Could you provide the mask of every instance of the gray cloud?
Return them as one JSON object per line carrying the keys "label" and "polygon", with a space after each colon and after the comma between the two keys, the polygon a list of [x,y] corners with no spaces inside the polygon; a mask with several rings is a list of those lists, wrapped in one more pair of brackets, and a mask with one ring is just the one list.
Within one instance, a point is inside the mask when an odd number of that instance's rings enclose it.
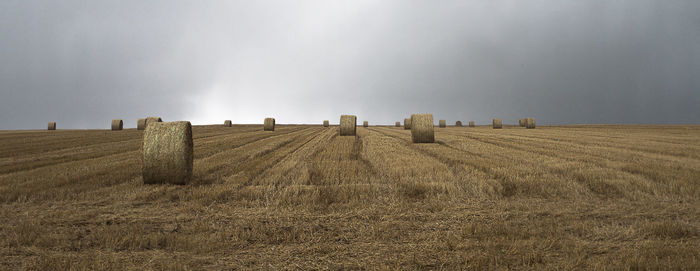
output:
{"label": "gray cloud", "polygon": [[56,120],[61,128],[107,128],[111,118],[124,118],[126,126],[134,127],[137,118],[153,114],[168,120],[192,120],[195,124],[218,123],[228,118],[238,123],[261,123],[265,116],[275,116],[279,123],[317,123],[326,118],[336,123],[340,113],[353,113],[372,123],[392,123],[416,112],[432,112],[439,119],[485,122],[497,116],[512,124],[525,115],[535,117],[542,124],[589,123],[700,123],[700,1],[617,1],[543,1],[263,1],[0,1],[0,129],[42,129],[49,120]]}

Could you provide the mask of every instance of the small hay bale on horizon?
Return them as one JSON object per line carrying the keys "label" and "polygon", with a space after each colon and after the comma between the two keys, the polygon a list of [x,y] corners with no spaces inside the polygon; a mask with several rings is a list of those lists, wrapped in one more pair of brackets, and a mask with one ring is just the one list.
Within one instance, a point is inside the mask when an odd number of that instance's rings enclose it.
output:
{"label": "small hay bale on horizon", "polygon": [[363,127],[368,127],[368,121],[363,121]]}
{"label": "small hay bale on horizon", "polygon": [[522,118],[520,119],[519,120],[519,126],[521,127],[525,127],[526,125],[526,119]]}
{"label": "small hay bale on horizon", "polygon": [[325,127],[329,127],[329,120],[324,120],[323,123],[324,128]]}
{"label": "small hay bale on horizon", "polygon": [[401,127],[401,122],[395,122],[395,127]]}
{"label": "small hay bale on horizon", "polygon": [[441,119],[440,121],[439,119],[439,127],[442,128],[446,128],[446,120]]}
{"label": "small hay bale on horizon", "polygon": [[534,118],[527,118],[526,121],[526,128],[529,129],[535,129],[536,125],[535,120]]}
{"label": "small hay bale on horizon", "polygon": [[411,120],[411,118],[405,118],[404,121],[404,130],[410,130],[412,126],[411,123],[412,125]]}
{"label": "small hay bale on horizon", "polygon": [[463,126],[461,121],[456,121],[455,126],[458,127],[462,127]]}
{"label": "small hay bale on horizon", "polygon": [[179,121],[175,122],[154,122],[147,125],[143,139],[143,162],[142,175],[144,184],[157,184],[161,183],[180,184],[186,184],[191,181],[193,170],[193,144],[191,123],[188,121]]}
{"label": "small hay bale on horizon", "polygon": [[123,121],[120,119],[113,119],[111,123],[111,130],[115,131],[119,130],[123,130]]}
{"label": "small hay bale on horizon", "polygon": [[499,118],[494,118],[493,121],[493,129],[502,129],[502,120]]}
{"label": "small hay bale on horizon", "polygon": [[264,131],[274,131],[275,127],[275,119],[273,118],[265,118],[264,121]]}
{"label": "small hay bale on horizon", "polygon": [[159,117],[147,117],[145,121],[145,128],[149,127],[147,126],[153,123],[162,122],[162,119]]}
{"label": "small hay bale on horizon", "polygon": [[340,120],[340,136],[355,136],[356,134],[356,116],[354,115],[341,115]]}
{"label": "small hay bale on horizon", "polygon": [[139,118],[137,121],[137,130],[145,130],[146,124],[146,118]]}
{"label": "small hay bale on horizon", "polygon": [[232,121],[230,120],[225,120],[224,123],[224,127],[232,127]]}
{"label": "small hay bale on horizon", "polygon": [[413,143],[434,143],[434,129],[433,114],[412,114],[411,119],[411,134]]}
{"label": "small hay bale on horizon", "polygon": [[56,122],[48,122],[48,130],[56,130]]}
{"label": "small hay bale on horizon", "polygon": [[469,125],[468,123],[469,127],[475,127],[475,122],[473,121],[469,121]]}

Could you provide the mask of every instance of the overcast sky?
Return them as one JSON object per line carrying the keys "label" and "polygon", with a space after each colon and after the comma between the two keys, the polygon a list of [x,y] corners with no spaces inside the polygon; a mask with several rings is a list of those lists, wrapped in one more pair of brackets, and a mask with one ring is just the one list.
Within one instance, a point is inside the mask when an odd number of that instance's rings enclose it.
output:
{"label": "overcast sky", "polygon": [[127,127],[135,127],[137,118],[160,115],[165,121],[189,120],[196,124],[220,123],[229,118],[235,123],[261,123],[266,116],[276,117],[277,123],[321,123],[325,118],[336,124],[340,114],[354,114],[372,124],[390,124],[414,113],[433,113],[436,120],[488,123],[493,116],[515,124],[520,117],[535,117],[539,124],[612,123],[700,123],[700,0],[563,0],[355,1],[258,1],[78,1],[0,0],[0,129],[45,129],[47,121],[57,121],[59,128],[109,128],[111,118],[123,118]]}

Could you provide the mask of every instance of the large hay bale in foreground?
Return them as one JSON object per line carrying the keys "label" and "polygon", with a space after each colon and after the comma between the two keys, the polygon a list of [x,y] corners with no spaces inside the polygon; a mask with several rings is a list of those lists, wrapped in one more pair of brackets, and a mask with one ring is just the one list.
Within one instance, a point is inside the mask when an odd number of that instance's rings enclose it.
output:
{"label": "large hay bale in foreground", "polygon": [[499,118],[494,118],[493,121],[493,129],[501,129],[502,127],[502,120]]}
{"label": "large hay bale in foreground", "polygon": [[469,125],[468,123],[469,127],[475,127],[475,122],[473,121],[469,121]]}
{"label": "large hay bale in foreground", "polygon": [[48,130],[56,130],[56,122],[48,122]]}
{"label": "large hay bale in foreground", "polygon": [[356,134],[356,116],[352,115],[341,115],[340,122],[340,136],[355,136]]}
{"label": "large hay bale in foreground", "polygon": [[265,118],[264,121],[264,131],[274,131],[275,127],[275,119],[273,118]]}
{"label": "large hay bale in foreground", "polygon": [[401,122],[395,122],[395,127],[401,127]]}
{"label": "large hay bale in foreground", "polygon": [[147,117],[145,121],[145,128],[147,128],[149,124],[155,123],[162,122],[162,119],[159,117]]}
{"label": "large hay bale in foreground", "polygon": [[177,122],[154,122],[148,124],[144,133],[143,142],[143,166],[142,170],[143,182],[146,184],[167,183],[176,184],[186,184],[191,180],[193,171],[193,142],[191,125],[189,121],[179,121]]}
{"label": "large hay bale in foreground", "polygon": [[230,120],[225,120],[224,125],[226,127],[232,127],[232,121]]}
{"label": "large hay bale in foreground", "polygon": [[526,121],[526,128],[529,129],[534,129],[536,126],[535,119],[533,118],[527,118]]}
{"label": "large hay bale in foreground", "polygon": [[411,127],[412,143],[434,143],[434,129],[433,114],[413,114],[411,117]]}
{"label": "large hay bale in foreground", "polygon": [[118,130],[123,130],[123,121],[120,119],[113,119],[111,123],[111,130],[115,131]]}
{"label": "large hay bale in foreground", "polygon": [[462,127],[463,126],[461,121],[456,121],[455,126],[460,127]]}
{"label": "large hay bale in foreground", "polygon": [[446,126],[446,120],[439,120],[439,127],[441,128],[445,128]]}
{"label": "large hay bale in foreground", "polygon": [[329,127],[329,120],[324,120],[323,123],[324,128],[325,127]]}
{"label": "large hay bale in foreground", "polygon": [[146,118],[141,118],[137,120],[137,130],[145,130],[146,124]]}
{"label": "large hay bale in foreground", "polygon": [[363,127],[368,127],[368,121],[363,121]]}
{"label": "large hay bale in foreground", "polygon": [[411,118],[405,118],[404,121],[404,127],[405,131],[407,129],[411,129],[412,125],[411,124]]}

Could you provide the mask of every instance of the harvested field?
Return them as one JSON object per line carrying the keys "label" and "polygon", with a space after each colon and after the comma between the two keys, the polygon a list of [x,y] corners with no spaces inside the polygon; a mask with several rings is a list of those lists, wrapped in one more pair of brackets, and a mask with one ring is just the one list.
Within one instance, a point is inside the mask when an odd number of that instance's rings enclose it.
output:
{"label": "harvested field", "polygon": [[60,270],[77,269],[376,269],[675,269],[700,270],[700,126],[673,126],[601,125],[494,129],[489,125],[467,129],[452,127],[436,130],[434,144],[412,144],[410,130],[376,126],[358,129],[356,138],[339,136],[339,127],[277,125],[275,133],[263,132],[262,125],[235,125],[231,128],[218,125],[193,127],[194,169],[192,182],[186,185],[144,185],[141,174],[143,130],[127,129],[117,133],[106,130],[0,131],[0,269]]}

